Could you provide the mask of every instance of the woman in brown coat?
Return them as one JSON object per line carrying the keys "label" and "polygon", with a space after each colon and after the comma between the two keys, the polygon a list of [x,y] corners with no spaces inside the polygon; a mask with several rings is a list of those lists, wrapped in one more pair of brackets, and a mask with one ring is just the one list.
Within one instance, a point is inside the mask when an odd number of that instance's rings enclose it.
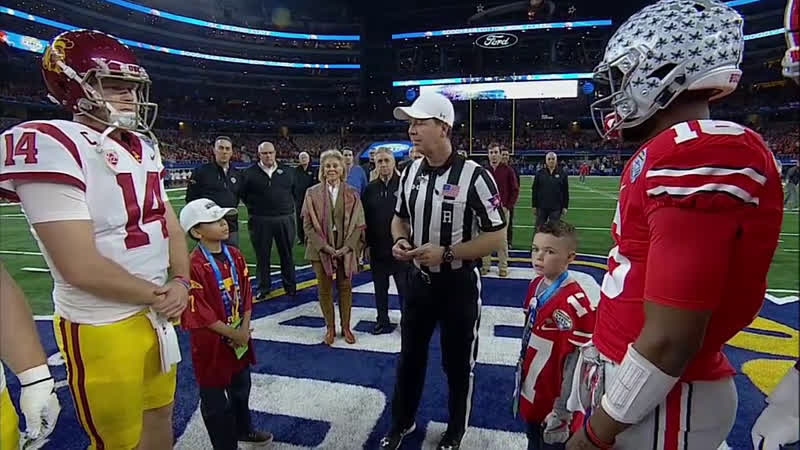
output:
{"label": "woman in brown coat", "polygon": [[358,272],[358,258],[364,246],[365,217],[358,192],[345,183],[346,175],[344,156],[338,150],[328,150],[321,155],[319,175],[321,183],[309,188],[306,193],[302,210],[303,223],[306,239],[305,259],[310,261],[317,278],[320,304],[327,328],[324,342],[329,345],[333,343],[335,336],[335,316],[333,304],[333,281],[335,278],[339,294],[339,306],[342,334],[348,344],[354,344],[356,340],[350,328],[350,315],[352,303],[352,276]]}

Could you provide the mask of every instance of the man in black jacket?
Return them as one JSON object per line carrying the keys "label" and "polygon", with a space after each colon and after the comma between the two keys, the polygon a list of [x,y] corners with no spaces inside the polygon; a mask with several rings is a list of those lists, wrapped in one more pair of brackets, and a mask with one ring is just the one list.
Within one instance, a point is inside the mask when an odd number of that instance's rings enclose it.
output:
{"label": "man in black jacket", "polygon": [[259,162],[245,170],[245,181],[241,189],[241,196],[248,209],[249,219],[248,224],[251,240],[257,258],[257,277],[259,288],[258,299],[264,299],[269,293],[271,286],[270,267],[272,243],[274,238],[280,259],[282,282],[287,295],[296,296],[295,271],[292,249],[295,238],[295,184],[293,170],[277,164],[275,147],[269,142],[262,142],[258,147]]}
{"label": "man in black jacket", "polygon": [[397,199],[400,179],[395,170],[395,160],[391,150],[387,148],[380,148],[375,153],[375,162],[378,173],[378,177],[367,185],[362,196],[362,204],[365,212],[366,230],[366,238],[375,290],[377,314],[377,323],[372,333],[377,335],[391,332],[393,328],[388,315],[388,293],[390,285],[389,280],[390,275],[394,277],[401,303],[407,292],[406,274],[409,267],[408,263],[397,261],[392,254],[393,241],[391,231],[391,224]]}
{"label": "man in black jacket", "polygon": [[301,152],[298,156],[299,164],[295,169],[295,198],[296,226],[298,238],[301,245],[305,245],[305,237],[301,215],[302,207],[307,189],[319,182],[316,170],[312,166],[309,154],[306,152]]}
{"label": "man in black jacket", "polygon": [[[192,201],[201,198],[206,198],[212,200],[218,205],[225,208],[238,208],[240,197],[239,192],[243,179],[243,173],[230,164],[232,156],[232,140],[226,136],[218,136],[214,144],[214,161],[198,167],[193,171],[186,192],[185,199],[187,204]],[[238,228],[238,216],[226,217],[229,230],[229,237],[226,243],[238,247],[239,243]]]}
{"label": "man in black jacket", "polygon": [[557,166],[557,157],[555,153],[551,152],[546,155],[546,167],[542,169],[535,175],[532,187],[532,205],[536,214],[536,228],[549,220],[558,220],[567,213],[569,201],[569,189],[567,176],[566,172]]}

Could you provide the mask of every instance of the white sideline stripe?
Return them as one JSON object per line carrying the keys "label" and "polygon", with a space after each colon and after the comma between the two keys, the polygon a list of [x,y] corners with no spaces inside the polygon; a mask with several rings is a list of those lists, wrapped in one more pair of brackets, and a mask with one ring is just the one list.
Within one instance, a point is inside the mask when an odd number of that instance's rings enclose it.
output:
{"label": "white sideline stripe", "polygon": [[794,289],[769,289],[768,287],[767,292],[782,293],[798,293],[798,290]]}
{"label": "white sideline stripe", "polygon": [[792,253],[796,253],[800,252],[800,250],[796,249],[783,249],[783,251]]}
{"label": "white sideline stripe", "polygon": [[687,170],[671,169],[649,170],[646,175],[646,178],[659,177],[677,177],[697,175],[716,176],[724,176],[740,174],[745,175],[752,179],[761,185],[764,185],[767,179],[756,171],[750,168],[738,169],[732,169],[712,167],[703,167]]}
{"label": "white sideline stripe", "polygon": [[14,255],[35,256],[42,256],[42,252],[20,251],[4,250],[0,250],[0,254]]}
{"label": "white sideline stripe", "polygon": [[8,214],[0,215],[0,217],[7,218],[25,218],[25,215],[21,213],[18,213],[14,214]]}
{"label": "white sideline stripe", "polygon": [[50,273],[50,270],[47,268],[26,267],[25,267],[24,267],[19,270],[27,272],[44,273]]}
{"label": "white sideline stripe", "polygon": [[725,192],[735,196],[748,203],[759,204],[759,198],[751,196],[748,192],[736,186],[722,183],[709,183],[696,187],[682,187],[660,186],[647,190],[647,195],[654,196],[665,194],[683,196],[687,196],[699,192]]}

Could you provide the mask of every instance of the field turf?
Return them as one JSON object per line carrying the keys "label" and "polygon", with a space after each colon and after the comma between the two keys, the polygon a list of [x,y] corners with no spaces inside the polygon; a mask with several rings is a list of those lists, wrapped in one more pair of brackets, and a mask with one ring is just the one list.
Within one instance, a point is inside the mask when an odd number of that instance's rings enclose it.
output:
{"label": "field turf", "polygon": [[[52,314],[53,310],[51,298],[52,282],[43,259],[19,206],[3,205],[0,209],[0,257],[23,289],[36,315]],[[580,253],[606,255],[611,246],[610,226],[613,219],[617,197],[618,177],[589,177],[584,185],[575,176],[570,181],[570,205],[566,220],[574,224],[580,232]],[[778,249],[771,266],[768,285],[771,290],[797,292],[800,267],[798,263],[799,238],[798,233],[798,212],[785,213]],[[523,177],[520,197],[515,211],[513,245],[515,249],[529,249],[533,230],[533,214],[531,208],[531,177]],[[240,230],[240,244],[248,263],[255,264],[255,257],[247,231],[246,223],[242,223]],[[184,203],[184,190],[170,190],[168,194],[173,206],[178,214]],[[294,248],[295,264],[299,266],[307,264],[303,258],[303,248],[298,245]],[[240,219],[246,221],[247,215],[246,208],[240,206]],[[273,264],[278,264],[277,250],[273,248],[272,257]]]}

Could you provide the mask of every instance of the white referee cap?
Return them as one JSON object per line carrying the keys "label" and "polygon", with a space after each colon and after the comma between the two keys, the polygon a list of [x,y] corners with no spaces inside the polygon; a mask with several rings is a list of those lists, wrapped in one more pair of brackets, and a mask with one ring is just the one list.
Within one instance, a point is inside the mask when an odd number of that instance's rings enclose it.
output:
{"label": "white referee cap", "polygon": [[184,206],[180,213],[180,224],[183,229],[188,232],[192,228],[199,224],[206,223],[213,223],[224,217],[238,214],[236,208],[223,208],[217,205],[213,200],[203,198],[194,200]]}
{"label": "white referee cap", "polygon": [[429,92],[421,94],[410,107],[396,107],[394,110],[394,117],[399,120],[424,119],[429,119],[434,118],[446,123],[452,127],[454,123],[454,109],[450,100],[443,95],[438,93]]}

